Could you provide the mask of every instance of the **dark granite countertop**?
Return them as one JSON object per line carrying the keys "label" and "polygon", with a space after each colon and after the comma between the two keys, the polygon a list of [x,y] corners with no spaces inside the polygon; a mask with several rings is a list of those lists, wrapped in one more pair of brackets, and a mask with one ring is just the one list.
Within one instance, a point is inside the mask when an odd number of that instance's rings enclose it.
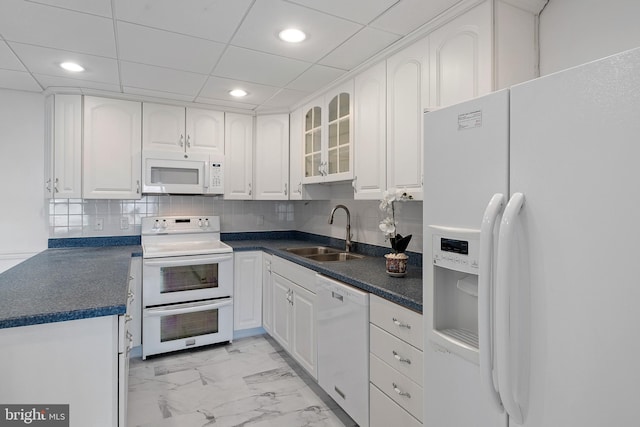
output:
{"label": "dark granite countertop", "polygon": [[[422,271],[421,266],[408,265],[406,276],[401,278],[391,277],[385,273],[385,260],[380,256],[367,256],[363,259],[351,260],[347,262],[329,262],[321,263],[309,260],[286,251],[285,248],[309,246],[328,243],[304,239],[272,239],[250,240],[226,240],[222,237],[224,241],[238,251],[261,250],[302,265],[317,272],[371,293],[410,309],[422,313],[423,304],[422,299],[423,294]],[[336,245],[331,246],[341,247]]]}
{"label": "dark granite countertop", "polygon": [[0,328],[5,328],[103,316],[124,314],[126,310],[129,263],[132,255],[141,255],[141,246],[113,246],[109,247],[92,247],[57,249],[48,249],[0,274]]}
{"label": "dark granite countertop", "polygon": [[[127,239],[51,239],[50,248],[0,274],[0,328],[5,328],[103,316],[124,314],[126,309],[129,262],[132,256],[142,256],[138,237]],[[367,253],[365,245],[359,244],[366,258],[342,262],[318,263],[287,252],[285,248],[318,245],[341,247],[343,241],[295,232],[261,234],[245,233],[223,234],[222,239],[236,251],[260,250],[283,258],[421,313],[422,309],[422,269],[420,265],[410,264],[406,276],[402,278],[389,277],[385,272],[385,262],[380,254]]]}

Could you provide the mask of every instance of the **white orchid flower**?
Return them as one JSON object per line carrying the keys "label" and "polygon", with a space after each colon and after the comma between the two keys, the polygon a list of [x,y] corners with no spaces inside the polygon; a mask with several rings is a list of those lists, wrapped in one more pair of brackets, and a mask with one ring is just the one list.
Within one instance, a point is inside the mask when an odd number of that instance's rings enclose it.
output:
{"label": "white orchid flower", "polygon": [[396,228],[394,222],[391,218],[387,217],[380,222],[379,227],[381,231],[388,235],[394,236]]}
{"label": "white orchid flower", "polygon": [[384,191],[383,195],[383,199],[382,199],[379,207],[381,211],[385,211],[389,209],[392,205],[396,198],[397,191],[394,189],[390,189],[385,191]]}

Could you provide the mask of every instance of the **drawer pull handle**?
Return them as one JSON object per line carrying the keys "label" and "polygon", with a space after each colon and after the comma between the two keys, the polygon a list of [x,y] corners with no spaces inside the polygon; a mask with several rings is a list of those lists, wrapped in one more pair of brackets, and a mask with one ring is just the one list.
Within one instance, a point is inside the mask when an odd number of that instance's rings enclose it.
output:
{"label": "drawer pull handle", "polygon": [[404,328],[411,329],[411,325],[408,325],[410,324],[400,322],[396,317],[392,318],[394,324],[399,327],[402,328]]}
{"label": "drawer pull handle", "polygon": [[392,351],[394,358],[398,361],[402,363],[412,364],[410,359],[401,357],[396,351]]}
{"label": "drawer pull handle", "polygon": [[398,386],[394,383],[392,383],[393,388],[395,392],[399,395],[404,397],[411,398],[411,397],[410,393],[406,392],[404,392],[398,388]]}

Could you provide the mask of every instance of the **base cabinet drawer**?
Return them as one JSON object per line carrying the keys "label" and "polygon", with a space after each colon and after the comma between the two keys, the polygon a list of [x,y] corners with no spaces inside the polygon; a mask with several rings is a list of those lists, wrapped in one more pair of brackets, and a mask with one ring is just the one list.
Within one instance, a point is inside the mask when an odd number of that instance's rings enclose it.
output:
{"label": "base cabinet drawer", "polygon": [[413,427],[419,427],[423,426],[420,422],[382,392],[374,385],[370,383],[370,404],[371,410],[370,423],[370,427],[388,427],[392,426]]}
{"label": "base cabinet drawer", "polygon": [[424,337],[423,330],[423,320],[422,315],[418,313],[400,306],[396,304],[385,300],[375,295],[370,295],[370,322],[393,335],[407,342],[420,350],[423,350]]}
{"label": "base cabinet drawer", "polygon": [[370,356],[370,381],[384,393],[421,422],[423,418],[423,388],[404,375],[392,368],[376,356],[372,354]]}
{"label": "base cabinet drawer", "polygon": [[379,358],[393,368],[408,377],[419,385],[423,387],[423,352],[374,325],[370,323],[370,352]]}

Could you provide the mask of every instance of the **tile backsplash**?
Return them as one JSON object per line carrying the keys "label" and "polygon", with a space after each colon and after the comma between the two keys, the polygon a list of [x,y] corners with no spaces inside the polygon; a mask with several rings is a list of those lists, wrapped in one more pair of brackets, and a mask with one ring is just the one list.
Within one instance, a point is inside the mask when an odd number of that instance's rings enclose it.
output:
{"label": "tile backsplash", "polygon": [[[378,208],[380,202],[343,199],[304,201],[240,201],[204,196],[154,196],[148,195],[139,200],[112,200],[60,199],[50,200],[48,206],[49,238],[140,235],[141,219],[146,216],[179,215],[220,215],[222,232],[231,232],[296,230],[343,239],[345,238],[346,215],[342,209],[337,211],[332,225],[328,224],[329,215],[334,205],[343,204],[350,208],[352,240],[380,246],[390,246],[378,226],[384,215]],[[396,205],[396,216],[399,232],[404,235],[414,234],[408,250],[422,253],[422,202],[413,201]]]}

